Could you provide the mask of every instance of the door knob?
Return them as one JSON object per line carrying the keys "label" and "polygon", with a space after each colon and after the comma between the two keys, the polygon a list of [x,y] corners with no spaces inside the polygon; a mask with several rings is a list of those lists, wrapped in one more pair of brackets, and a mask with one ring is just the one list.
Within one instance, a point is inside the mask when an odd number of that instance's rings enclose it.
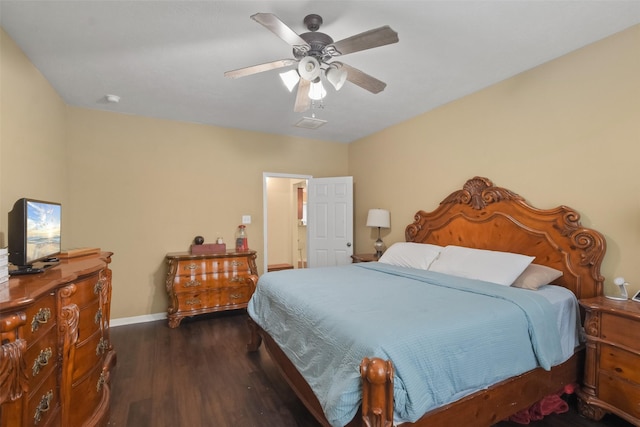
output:
{"label": "door knob", "polygon": [[351,247],[351,242],[347,242],[346,246],[349,247]]}

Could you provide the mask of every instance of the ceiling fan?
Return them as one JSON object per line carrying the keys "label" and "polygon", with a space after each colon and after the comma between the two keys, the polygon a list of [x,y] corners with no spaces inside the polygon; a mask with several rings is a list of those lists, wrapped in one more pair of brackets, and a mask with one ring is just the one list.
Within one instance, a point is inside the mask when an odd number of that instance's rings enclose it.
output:
{"label": "ceiling fan", "polygon": [[251,16],[252,19],[262,25],[293,47],[293,58],[278,60],[225,72],[225,77],[237,78],[272,70],[297,65],[297,69],[292,69],[289,73],[295,74],[293,83],[288,85],[290,90],[298,84],[294,112],[304,112],[310,108],[312,99],[319,99],[323,98],[321,80],[323,72],[327,81],[338,91],[346,80],[376,95],[386,87],[386,83],[340,61],[330,61],[335,57],[398,42],[398,34],[387,25],[361,33],[336,42],[328,35],[318,31],[323,22],[322,17],[316,14],[307,15],[303,21],[309,32],[298,35],[275,15],[270,13],[258,13]]}

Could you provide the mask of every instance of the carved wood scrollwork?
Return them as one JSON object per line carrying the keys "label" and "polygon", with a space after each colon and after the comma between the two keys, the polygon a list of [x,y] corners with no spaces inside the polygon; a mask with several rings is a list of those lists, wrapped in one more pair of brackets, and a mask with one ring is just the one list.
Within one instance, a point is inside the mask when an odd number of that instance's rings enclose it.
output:
{"label": "carved wood scrollwork", "polygon": [[498,187],[494,187],[492,181],[487,178],[477,176],[465,182],[463,189],[455,192],[445,199],[441,204],[454,203],[459,203],[471,206],[474,210],[480,210],[484,208],[488,205],[503,200],[523,200],[523,198],[517,194],[506,189]]}
{"label": "carved wood scrollwork", "polygon": [[599,336],[600,326],[600,312],[587,312],[585,321],[584,325],[584,329],[586,334],[592,336]]}
{"label": "carved wood scrollwork", "polygon": [[392,427],[393,423],[393,386],[394,370],[390,361],[386,361],[379,358],[364,358],[360,366],[360,370],[363,384],[362,417],[364,422],[367,427]]}
{"label": "carved wood scrollwork", "polygon": [[603,418],[606,413],[606,411],[601,408],[587,403],[582,398],[578,398],[577,401],[578,411],[580,415],[587,418],[592,420],[599,421]]}
{"label": "carved wood scrollwork", "polygon": [[77,343],[78,335],[78,326],[80,315],[79,307],[75,304],[71,304],[66,306],[62,307],[61,312],[59,329],[62,333],[62,337],[64,337],[64,344],[65,354],[68,347],[73,346]]}
{"label": "carved wood scrollwork", "polygon": [[0,405],[6,401],[13,401],[19,398],[28,391],[28,377],[26,363],[23,356],[26,351],[27,344],[25,340],[21,339],[3,344],[0,348]]}

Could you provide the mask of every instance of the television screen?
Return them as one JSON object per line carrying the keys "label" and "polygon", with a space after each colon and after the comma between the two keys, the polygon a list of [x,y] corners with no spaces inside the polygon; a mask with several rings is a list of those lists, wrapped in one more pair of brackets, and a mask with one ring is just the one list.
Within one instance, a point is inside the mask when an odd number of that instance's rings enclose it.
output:
{"label": "television screen", "polygon": [[26,263],[30,264],[34,261],[49,257],[60,253],[60,233],[61,225],[60,221],[61,205],[28,200],[27,203]]}
{"label": "television screen", "polygon": [[30,199],[20,199],[14,205],[13,209],[9,214],[8,228],[9,260],[12,264],[19,266],[28,266],[37,261],[50,258],[60,253],[61,249],[61,204]]}

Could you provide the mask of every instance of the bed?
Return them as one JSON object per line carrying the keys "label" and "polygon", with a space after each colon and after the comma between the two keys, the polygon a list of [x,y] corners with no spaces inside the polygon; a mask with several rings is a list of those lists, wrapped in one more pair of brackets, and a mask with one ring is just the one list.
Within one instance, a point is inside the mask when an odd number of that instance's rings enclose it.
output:
{"label": "bed", "polygon": [[[268,273],[261,277],[265,291],[272,288],[271,283],[281,284],[274,293],[291,292],[283,297],[292,303],[277,303],[260,294],[261,282],[249,308],[250,351],[256,351],[262,342],[288,383],[321,425],[430,427],[460,425],[490,426],[579,380],[581,376],[584,350],[578,341],[567,348],[548,349],[547,336],[563,343],[565,338],[554,339],[551,326],[560,324],[539,292],[510,287],[511,279],[505,279],[507,286],[464,278],[449,278],[446,268],[436,271],[408,268],[382,262],[340,267],[321,271],[327,291],[311,292],[311,283],[319,280],[311,269]],[[532,264],[548,267],[561,273],[546,289],[568,290],[579,299],[601,295],[604,278],[599,273],[606,246],[602,234],[580,225],[580,214],[565,206],[544,210],[532,207],[520,196],[481,177],[474,177],[443,200],[434,211],[417,211],[413,222],[406,227],[405,239],[408,244],[421,244],[420,248],[434,247],[528,256]],[[357,398],[352,390],[338,393],[354,406],[337,416],[308,368],[319,371],[321,376],[336,372],[332,384],[352,381],[350,372],[323,366],[324,350],[306,339],[321,329],[321,339],[332,341],[334,336],[346,335],[355,345],[340,344],[353,358],[370,348],[372,353],[356,360],[352,370],[358,373]],[[438,363],[446,365],[457,358],[463,363],[456,371],[468,366],[464,380],[474,371],[485,372],[490,382],[481,386],[465,384],[444,398],[439,398],[440,383]],[[504,329],[477,340],[479,349],[457,353],[453,349],[465,349],[482,329],[514,324],[532,340],[528,344],[514,344],[521,339]],[[494,367],[474,364],[500,355],[502,344],[517,355],[508,360],[523,361],[512,373],[502,368],[520,363],[492,363]],[[424,304],[424,312],[436,312],[446,298],[453,302],[442,311],[451,312],[456,320],[440,321],[417,315],[420,304]],[[399,304],[392,304],[382,281],[397,287],[406,299]],[[441,335],[424,343],[408,342],[406,336],[415,336],[420,329]],[[421,363],[426,348],[446,356],[433,366]],[[321,311],[335,303],[330,297],[337,293],[350,302],[345,307],[326,313]],[[417,367],[407,368],[409,345],[421,350]],[[458,328],[464,340],[457,343],[450,332],[440,329],[439,323]],[[349,315],[341,318],[344,326],[323,326],[326,318],[340,317],[342,311]],[[303,337],[299,343],[289,329],[273,328],[275,324],[300,329]],[[286,304],[293,307],[290,311],[266,321],[262,316],[271,316],[271,309],[284,311]],[[395,337],[402,347],[396,351],[387,340]],[[443,250],[434,258],[442,266],[446,257]],[[393,305],[400,305],[400,314],[387,315]],[[522,308],[528,304],[540,312],[534,315]],[[492,317],[513,312],[517,319]],[[373,330],[358,332],[363,324],[372,324]],[[365,294],[378,295],[375,300],[365,302]],[[463,330],[472,322],[480,331]],[[499,355],[483,354],[493,346]],[[578,326],[582,315],[574,304]],[[328,357],[341,352],[327,348]],[[316,310],[320,311],[320,318],[309,319]],[[374,317],[358,319],[370,310]],[[340,281],[340,292],[335,292],[334,283]],[[401,317],[404,325],[393,323]],[[349,406],[342,400],[337,406]],[[300,300],[303,308],[294,306]],[[483,345],[490,338],[491,345]]]}

